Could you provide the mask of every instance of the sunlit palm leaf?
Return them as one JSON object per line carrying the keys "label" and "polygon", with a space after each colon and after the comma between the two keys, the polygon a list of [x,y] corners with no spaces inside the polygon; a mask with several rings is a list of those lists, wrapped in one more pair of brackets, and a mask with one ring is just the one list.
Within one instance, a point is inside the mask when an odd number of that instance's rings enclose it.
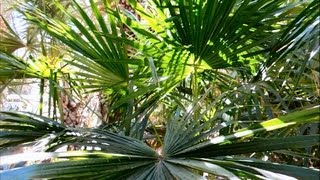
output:
{"label": "sunlit palm leaf", "polygon": [[50,119],[27,113],[22,113],[2,112],[0,115],[0,130],[1,128],[0,137],[1,140],[0,145],[0,149],[11,146],[15,146],[21,144],[34,141],[39,138],[52,134],[54,132],[59,132],[63,130],[64,126]]}
{"label": "sunlit palm leaf", "polygon": [[[117,154],[104,153],[98,152],[81,152],[76,152],[52,153],[41,154],[37,154],[45,160],[51,158],[54,163],[46,163],[42,164],[34,165],[24,168],[23,173],[21,173],[21,170],[13,170],[1,173],[0,177],[5,179],[9,179],[13,178],[17,179],[50,178],[76,178],[80,177],[85,178],[109,178],[113,177],[117,179],[122,179],[129,176],[134,173],[136,169],[142,168],[156,161],[152,158]],[[11,156],[3,158],[3,161],[6,161],[6,159],[15,158]],[[69,161],[65,161],[66,158]],[[24,158],[29,157],[25,156]]]}
{"label": "sunlit palm leaf", "polygon": [[4,52],[0,52],[0,80],[3,81],[15,78],[18,79],[25,77],[34,77],[35,75],[35,73],[27,70],[30,69],[30,65],[21,59],[10,54]]}
{"label": "sunlit palm leaf", "polygon": [[299,179],[305,178],[310,179],[317,179],[319,175],[319,170],[300,167],[282,164],[271,163],[257,160],[253,159],[242,159],[237,160],[236,158],[234,159],[230,159],[238,163],[246,165],[263,169],[267,169],[271,171],[283,174],[289,175],[295,177]]}
{"label": "sunlit palm leaf", "polygon": [[[56,4],[60,9],[68,18],[72,22],[73,26],[72,28],[63,22],[49,17],[44,14],[39,9],[35,9],[27,5],[20,9],[28,19],[36,24],[74,50],[88,58],[84,59],[75,57],[81,67],[87,65],[86,61],[90,61],[93,65],[96,64],[104,68],[94,69],[94,71],[103,73],[108,76],[115,79],[113,83],[105,83],[109,87],[118,83],[123,82],[128,78],[128,74],[127,65],[123,63],[117,63],[117,61],[126,59],[126,49],[121,45],[123,43],[104,38],[97,32],[103,31],[104,34],[117,36],[119,32],[116,29],[117,24],[110,24],[112,31],[108,30],[107,26],[103,23],[101,15],[96,6],[93,2],[91,3],[93,12],[98,23],[94,22],[90,18],[78,4],[74,1],[75,9],[80,12],[81,19],[76,18],[65,9],[61,4],[57,3]],[[90,74],[81,74],[88,78]],[[114,18],[113,23],[117,22]]]}
{"label": "sunlit palm leaf", "polygon": [[[235,140],[241,138],[247,138],[261,132],[272,131],[278,129],[283,128],[297,124],[315,122],[319,119],[320,114],[319,113],[319,106],[314,106],[314,107],[300,111],[294,112],[290,114],[286,115],[256,124],[253,125],[248,128],[244,129],[238,131],[233,134],[224,136],[218,136],[204,141],[198,144],[190,144],[198,141],[190,141],[191,138],[196,139],[199,141],[204,137],[200,135],[196,136],[199,131],[190,136],[190,132],[182,131],[178,128],[185,128],[185,123],[177,123],[177,120],[175,120],[175,124],[179,130],[173,132],[176,132],[175,136],[172,137],[173,133],[169,134],[166,134],[169,139],[173,138],[177,136],[181,138],[187,136],[189,140],[188,142],[184,142],[186,145],[180,144],[181,148],[180,152],[177,149],[173,150],[167,149],[169,154],[177,152],[182,153],[185,153],[189,151],[195,151],[199,148],[200,149],[207,147],[214,147],[215,145],[222,144],[226,142]],[[166,146],[175,146],[174,141],[170,142],[168,140]],[[316,135],[315,137],[310,137],[310,143],[318,140]],[[297,141],[300,141],[299,137]],[[187,146],[191,146],[190,148]]]}
{"label": "sunlit palm leaf", "polygon": [[[47,158],[53,158],[52,162],[15,169],[2,172],[1,176],[7,178],[17,176],[23,172],[30,177],[45,178],[89,177],[94,178],[104,177],[123,178],[138,177],[142,179],[160,179],[172,177],[186,179],[196,179],[202,177],[188,169],[196,169],[210,174],[232,178],[244,177],[269,178],[280,176],[286,177],[292,175],[285,170],[283,175],[277,173],[281,171],[273,172],[262,166],[262,169],[251,166],[240,164],[243,162],[233,162],[229,159],[226,161],[216,160],[213,158],[229,155],[272,150],[285,149],[293,147],[300,147],[311,146],[318,143],[319,136],[302,136],[283,138],[258,139],[245,142],[232,141],[240,138],[249,140],[251,136],[262,130],[274,130],[298,123],[317,121],[319,115],[317,106],[307,110],[295,112],[272,120],[260,123],[260,126],[255,125],[247,130],[241,130],[237,133],[209,139],[210,143],[206,142],[193,143],[192,137],[186,136],[187,131],[182,131],[179,129],[184,123],[178,123],[179,119],[174,119],[168,124],[176,125],[177,128],[168,128],[166,134],[163,151],[158,153],[141,142],[129,137],[119,135],[102,130],[94,129],[72,129],[61,126],[56,122],[43,117],[31,115],[10,113],[6,113],[2,116],[1,125],[2,132],[7,132],[8,136],[3,136],[2,139],[11,141],[15,139],[15,134],[25,132],[25,128],[37,128],[38,136],[30,139],[25,138],[23,142],[30,142],[41,139],[39,146],[43,146],[44,150],[49,151],[54,151],[59,148],[70,144],[80,147],[89,147],[95,150],[99,149],[102,152],[72,152],[47,154],[43,154],[34,160],[41,160],[40,157]],[[191,140],[189,144],[175,141],[171,134],[175,135],[180,134],[180,138],[185,136]],[[27,156],[14,155],[3,157],[3,163],[10,163],[10,159],[16,156],[21,158],[21,161],[29,160]],[[301,173],[295,173],[294,176],[300,176],[306,171],[311,173],[310,178],[318,171],[301,169]],[[70,160],[67,161],[59,161],[66,158]],[[194,137],[200,136],[194,133]],[[204,157],[208,159],[198,159]],[[87,169],[83,170],[84,165]],[[173,138],[171,141],[167,138]],[[11,162],[17,162],[17,160]],[[298,169],[298,167],[292,167]]]}

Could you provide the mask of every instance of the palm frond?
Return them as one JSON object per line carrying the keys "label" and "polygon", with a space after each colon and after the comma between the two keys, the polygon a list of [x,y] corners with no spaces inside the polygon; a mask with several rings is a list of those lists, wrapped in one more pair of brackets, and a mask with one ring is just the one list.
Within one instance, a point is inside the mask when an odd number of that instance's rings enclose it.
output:
{"label": "palm frond", "polygon": [[[200,131],[192,136],[186,136],[191,132],[179,129],[185,125],[179,118],[179,111],[177,111],[175,119],[171,120],[169,124],[173,128],[167,128],[164,147],[161,152],[157,152],[139,141],[132,138],[119,135],[104,130],[94,129],[78,129],[66,128],[51,120],[43,117],[27,114],[4,112],[1,118],[1,126],[2,132],[8,133],[0,138],[18,144],[30,142],[37,140],[44,143],[37,145],[46,151],[55,151],[66,145],[72,145],[79,147],[92,148],[94,152],[72,152],[39,154],[39,158],[34,160],[39,160],[42,158],[51,158],[53,162],[47,163],[42,163],[22,168],[5,171],[0,175],[7,178],[17,176],[23,172],[31,178],[53,178],[86,177],[97,178],[102,177],[125,178],[138,177],[144,179],[160,179],[172,177],[186,179],[196,179],[202,177],[188,169],[194,169],[214,175],[237,179],[239,177],[273,178],[277,176],[282,177],[290,178],[291,174],[287,170],[273,172],[274,168],[268,169],[262,163],[261,168],[249,165],[244,162],[230,159],[224,160],[218,160],[222,157],[231,155],[263,151],[312,146],[318,143],[319,135],[300,136],[283,138],[273,138],[263,139],[259,138],[251,140],[250,136],[254,135],[261,131],[269,131],[282,128],[299,123],[313,122],[318,120],[319,116],[318,110],[318,106],[305,110],[299,111],[274,119],[260,123],[226,136],[220,136],[202,141],[201,140],[211,134],[202,137]],[[303,176],[303,172],[309,172],[312,178],[317,171],[310,169],[299,169],[299,167],[291,167],[300,171],[292,175],[295,177]],[[28,160],[27,156],[16,155],[12,156],[4,156],[2,162],[7,163],[15,156],[20,157],[21,161]],[[17,143],[15,134],[24,133],[24,140]],[[37,134],[30,134],[30,136],[26,136],[25,131],[26,128],[38,132]],[[171,134],[176,135],[180,138],[185,139],[189,139],[189,141],[175,141]],[[1,147],[7,147],[13,144],[2,144]],[[84,165],[88,168],[81,172]],[[283,169],[290,169],[291,165]],[[183,117],[188,117],[189,112]],[[197,143],[194,138],[199,140]],[[63,159],[69,159],[67,162]]]}
{"label": "palm frond", "polygon": [[[106,178],[110,178],[115,177],[118,179],[122,179],[128,177],[135,172],[136,169],[142,168],[147,166],[155,161],[146,157],[135,156],[118,154],[104,153],[100,152],[82,152],[79,151],[75,152],[52,153],[38,154],[40,153],[33,154],[41,157],[45,160],[51,158],[53,162],[52,163],[38,164],[33,165],[23,168],[23,174],[20,169],[6,171],[0,174],[1,179],[12,179],[10,178],[22,179],[29,178],[27,179],[40,178],[81,178],[99,178],[97,179]],[[4,157],[1,162],[6,161],[6,159],[14,158],[15,155],[12,156]],[[64,160],[68,159],[68,161]]]}
{"label": "palm frond", "polygon": [[6,21],[2,15],[0,15],[1,16],[1,20],[0,21],[4,22],[5,26],[0,28],[0,51],[3,52],[12,53],[16,50],[25,46],[25,45],[22,40],[17,34],[10,26],[7,21]]}
{"label": "palm frond", "polygon": [[[75,17],[66,9],[60,4],[56,2],[56,6],[66,15],[73,25],[73,28],[60,20],[51,18],[46,15],[38,9],[31,7],[26,4],[22,5],[20,11],[26,16],[28,20],[36,24],[63,43],[67,45],[78,53],[86,57],[87,58],[77,58],[81,56],[75,56],[78,63],[77,66],[81,68],[88,65],[88,60],[92,65],[97,64],[96,66],[88,67],[89,69],[94,68],[101,67],[103,68],[93,69],[96,72],[102,71],[105,75],[115,78],[113,83],[106,83],[107,87],[123,82],[125,83],[128,78],[128,74],[127,65],[123,63],[118,63],[118,61],[127,60],[125,48],[122,46],[122,42],[119,42],[102,37],[99,32],[102,31],[104,34],[109,35],[117,36],[119,32],[116,29],[117,24],[110,24],[112,31],[107,27],[102,20],[102,16],[98,10],[95,3],[91,3],[91,9],[94,14],[95,19],[94,23],[86,12],[82,9],[80,5],[74,2],[74,9],[79,11],[80,15],[79,19]],[[81,74],[86,78],[90,78],[90,70],[88,74]],[[113,18],[110,14],[108,18]],[[115,18],[113,22],[117,22]],[[107,4],[106,9],[107,11]]]}

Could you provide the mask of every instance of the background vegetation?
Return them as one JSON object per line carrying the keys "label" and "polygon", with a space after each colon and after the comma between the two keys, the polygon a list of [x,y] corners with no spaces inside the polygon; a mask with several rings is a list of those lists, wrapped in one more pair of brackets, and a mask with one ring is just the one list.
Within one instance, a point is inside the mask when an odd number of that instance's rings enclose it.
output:
{"label": "background vegetation", "polygon": [[[82,178],[95,179],[200,179],[204,177],[208,179],[224,178],[231,179],[319,179],[319,98],[320,92],[319,65],[319,1],[249,0],[200,0],[100,1],[76,1],[64,0],[56,1],[26,0],[7,6],[20,15],[19,31],[15,31],[12,24],[4,18],[0,36],[0,75],[1,91],[8,89],[15,90],[17,84],[33,81],[39,85],[39,106],[37,112],[2,111],[0,115],[0,147],[3,152],[11,148],[29,147],[31,152],[1,157],[1,165],[11,165],[11,169],[1,171],[1,179],[57,178],[70,179]],[[23,168],[14,168],[20,162],[27,162]]]}

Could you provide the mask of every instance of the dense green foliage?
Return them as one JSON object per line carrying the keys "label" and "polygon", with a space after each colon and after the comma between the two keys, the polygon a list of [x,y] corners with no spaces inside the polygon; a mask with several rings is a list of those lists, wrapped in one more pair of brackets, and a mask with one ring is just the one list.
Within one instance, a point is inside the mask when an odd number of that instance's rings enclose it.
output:
{"label": "dense green foliage", "polygon": [[[42,88],[47,82],[50,89],[49,98],[52,105],[49,110],[49,118],[29,113],[5,112],[0,113],[0,149],[40,141],[34,146],[39,156],[34,158],[16,155],[2,157],[1,164],[16,163],[10,160],[18,157],[20,161],[33,161],[34,165],[0,172],[3,179],[56,178],[121,179],[202,179],[202,173],[233,179],[289,179],[300,178],[317,179],[319,171],[311,167],[319,162],[319,130],[318,125],[319,117],[319,1],[298,2],[259,0],[152,0],[141,3],[129,1],[133,11],[119,7],[116,2],[106,0],[102,2],[91,0],[88,7],[77,1],[49,1],[44,4],[34,1],[21,2],[15,7],[40,34],[39,48],[29,48],[29,56],[21,58],[10,54],[21,46],[19,36],[12,31],[0,34],[16,46],[0,47],[0,80],[6,84],[12,79],[25,78],[40,78]],[[66,93],[61,81],[71,84],[71,91],[77,94],[99,92],[108,103],[108,112],[102,126],[95,128],[70,128],[63,125],[60,92]],[[273,157],[310,158],[313,164],[303,163],[304,167],[272,163]],[[55,152],[60,148],[71,145],[86,151]],[[270,157],[271,161],[261,161],[262,156]],[[41,162],[49,157],[51,162]],[[52,63],[52,59],[59,63]]]}

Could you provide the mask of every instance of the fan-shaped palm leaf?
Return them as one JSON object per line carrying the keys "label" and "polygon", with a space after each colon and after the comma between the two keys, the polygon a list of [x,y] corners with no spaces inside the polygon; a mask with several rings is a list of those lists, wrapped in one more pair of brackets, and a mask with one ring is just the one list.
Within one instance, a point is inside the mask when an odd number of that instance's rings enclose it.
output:
{"label": "fan-shaped palm leaf", "polygon": [[[186,119],[177,117],[171,120],[168,126],[162,151],[157,152],[140,141],[127,137],[96,129],[72,129],[61,126],[55,122],[38,116],[22,115],[7,113],[2,114],[0,128],[8,132],[0,139],[12,141],[16,139],[16,134],[25,132],[22,127],[37,128],[39,135],[30,139],[26,137],[24,142],[42,139],[43,144],[37,144],[47,151],[54,151],[67,144],[71,144],[81,147],[90,147],[96,151],[80,152],[50,153],[39,153],[39,157],[33,160],[37,161],[51,158],[51,163],[40,163],[22,168],[4,171],[0,174],[2,178],[67,178],[84,177],[96,179],[105,178],[128,179],[132,178],[139,179],[198,179],[202,176],[189,170],[194,169],[203,172],[232,179],[238,179],[238,177],[259,179],[281,177],[285,178],[300,177],[315,178],[319,172],[315,170],[289,166],[284,166],[280,169],[275,170],[276,164],[270,164],[270,171],[266,162],[257,164],[230,158],[221,159],[222,156],[253,152],[310,146],[317,144],[319,136],[300,136],[284,138],[275,138],[251,140],[247,138],[261,131],[269,131],[289,126],[298,123],[314,122],[319,118],[318,105],[309,109],[300,111],[261,123],[227,136],[220,136],[208,139],[209,133],[203,137],[203,133],[194,133],[184,130],[189,124]],[[14,155],[2,157],[1,164],[13,163],[12,159],[19,157],[23,162],[31,159],[27,156]],[[186,114],[185,118],[195,109]],[[291,174],[290,170],[297,170]],[[219,131],[219,128],[211,132]],[[244,143],[245,139],[250,141]],[[3,147],[9,144],[2,144]]]}

